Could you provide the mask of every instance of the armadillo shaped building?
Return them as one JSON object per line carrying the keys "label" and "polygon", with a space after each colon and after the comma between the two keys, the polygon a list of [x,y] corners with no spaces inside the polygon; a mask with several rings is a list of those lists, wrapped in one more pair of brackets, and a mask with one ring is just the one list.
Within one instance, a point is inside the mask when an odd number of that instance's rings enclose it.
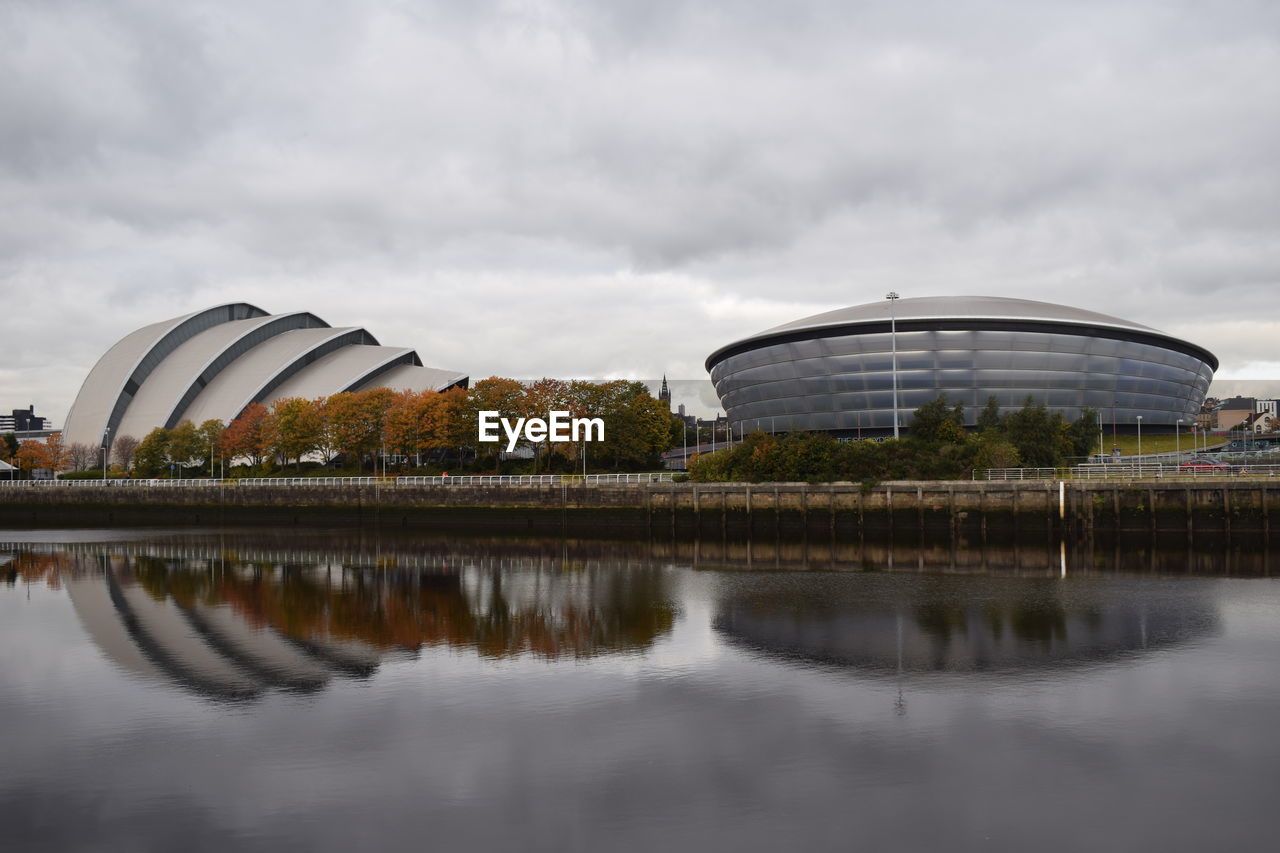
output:
{"label": "armadillo shaped building", "polygon": [[362,327],[334,327],[310,312],[272,314],[247,303],[228,303],[146,326],[122,338],[99,359],[84,382],[66,419],[63,441],[100,446],[124,434],[140,438],[158,426],[170,428],[185,419],[198,423],[212,418],[228,423],[254,402],[267,405],[283,397],[312,398],[379,387],[401,390],[443,390],[468,384],[467,374],[424,366],[413,348],[384,346]]}

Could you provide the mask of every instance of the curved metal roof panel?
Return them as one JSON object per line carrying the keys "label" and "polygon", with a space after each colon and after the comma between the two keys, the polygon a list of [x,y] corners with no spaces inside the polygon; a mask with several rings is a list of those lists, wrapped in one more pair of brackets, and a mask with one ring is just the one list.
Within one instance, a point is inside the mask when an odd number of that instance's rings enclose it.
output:
{"label": "curved metal roof panel", "polygon": [[380,387],[385,387],[400,391],[406,390],[421,391],[442,391],[457,385],[465,387],[470,377],[466,374],[451,370],[411,365],[399,365],[352,390],[362,391]]}
{"label": "curved metal roof panel", "polygon": [[176,426],[175,416],[225,367],[258,343],[289,330],[299,328],[328,327],[324,321],[307,312],[281,315],[270,315],[225,323],[199,333],[179,346],[155,368],[129,404],[116,433],[141,438],[156,427]]}
{"label": "curved metal roof panel", "polygon": [[154,370],[171,353],[192,337],[212,327],[237,320],[266,315],[266,311],[246,303],[228,303],[145,326],[127,335],[110,348],[91,370],[73,403],[63,430],[63,438],[67,444],[82,443],[98,446],[102,444],[105,431],[109,428],[112,436],[118,434],[117,428],[134,396]]}
{"label": "curved metal roof panel", "polygon": [[353,345],[341,348],[311,363],[276,387],[267,403],[283,398],[296,397],[312,399],[354,389],[398,365],[421,364],[413,348]]}
{"label": "curved metal roof panel", "polygon": [[363,328],[343,327],[339,328],[303,329],[284,332],[260,344],[238,358],[219,373],[178,417],[199,423],[210,418],[230,422],[250,403],[270,399],[274,390],[292,376],[326,355],[343,347],[358,344],[378,344]]}

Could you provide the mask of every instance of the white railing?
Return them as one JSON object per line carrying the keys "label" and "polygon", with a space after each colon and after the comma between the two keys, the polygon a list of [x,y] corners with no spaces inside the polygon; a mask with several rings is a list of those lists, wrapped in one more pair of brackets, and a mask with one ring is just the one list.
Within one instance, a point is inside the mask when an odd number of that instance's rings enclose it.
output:
{"label": "white railing", "polygon": [[548,474],[544,475],[469,475],[447,476],[408,476],[395,478],[397,484],[406,485],[600,485],[642,483],[671,482],[674,474],[670,472],[654,472],[650,473],[630,473],[574,475]]}
{"label": "white railing", "polygon": [[974,480],[1040,480],[1063,479],[1090,480],[1132,479],[1198,479],[1232,477],[1280,478],[1280,465],[1232,465],[1224,469],[1214,469],[1207,465],[1146,463],[1122,464],[1110,463],[1106,464],[1085,464],[1064,468],[1009,468],[976,470],[973,476]]}
{"label": "white railing", "polygon": [[991,469],[975,470],[973,476],[974,480],[1034,480],[1061,479],[1063,475],[1063,469],[1051,468],[1002,468],[998,469]]}
{"label": "white railing", "polygon": [[0,480],[0,488],[118,488],[125,487],[148,488],[248,488],[257,486],[306,487],[316,488],[349,487],[491,486],[609,485],[672,482],[674,475],[670,472],[594,474],[582,475],[479,475],[433,476],[343,477],[288,477],[221,479],[106,479]]}

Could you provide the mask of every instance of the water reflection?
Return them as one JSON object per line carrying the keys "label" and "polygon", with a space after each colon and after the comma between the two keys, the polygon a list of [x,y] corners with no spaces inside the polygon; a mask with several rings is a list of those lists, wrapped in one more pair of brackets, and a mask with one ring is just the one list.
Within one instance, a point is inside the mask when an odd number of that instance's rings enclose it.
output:
{"label": "water reflection", "polygon": [[1090,583],[1032,578],[986,578],[870,576],[839,578],[821,588],[793,582],[789,576],[772,575],[736,587],[719,602],[713,625],[730,641],[773,655],[801,658],[881,672],[900,672],[1021,670],[1110,659],[1145,652],[1218,632],[1220,619],[1211,598],[1188,590],[1176,596],[1154,597],[1140,585],[1112,583],[1100,588]]}
{"label": "water reflection", "polygon": [[420,848],[649,850],[658,845],[772,851],[791,847],[895,849],[1265,849],[1273,824],[1280,753],[1280,587],[1273,580],[1213,577],[1229,565],[1196,540],[1197,564],[1178,564],[1176,549],[1128,562],[1090,562],[1048,547],[947,552],[853,542],[790,544],[746,543],[685,544],[433,539],[427,536],[176,534],[125,541],[74,531],[1,535],[0,600],[0,848],[15,849],[407,850]]}
{"label": "water reflection", "polygon": [[671,630],[677,613],[664,570],[652,565],[620,568],[606,563],[518,561],[518,565],[481,565],[461,557],[429,569],[372,569],[315,558],[286,563],[249,560],[187,548],[185,557],[144,553],[175,550],[171,543],[132,543],[124,554],[117,545],[14,555],[8,567],[11,581],[38,581],[67,590],[82,625],[100,648],[119,665],[150,677],[159,677],[205,695],[230,699],[253,698],[272,688],[300,691],[320,689],[333,678],[370,675],[388,657],[412,656],[422,648],[439,646],[469,650],[487,659],[527,654],[552,659],[640,651]]}
{"label": "water reflection", "polygon": [[[1161,601],[1140,585],[1091,585],[1086,578],[1135,566],[1118,555],[1113,563],[1057,542],[962,550],[937,544],[765,542],[619,542],[552,539],[443,539],[412,533],[394,536],[359,530],[322,532],[194,531],[135,541],[0,544],[0,551],[15,552],[3,573],[66,586],[78,614],[95,641],[121,664],[215,696],[250,697],[271,689],[316,690],[337,677],[364,677],[389,657],[413,656],[426,646],[465,649],[487,660],[528,654],[554,660],[643,651],[673,630],[678,610],[671,572],[691,566],[721,580],[712,586],[712,627],[731,643],[783,657],[821,661],[876,671],[973,671],[1032,668],[1105,659],[1177,643],[1218,630],[1213,603],[1191,592]],[[1139,570],[1171,572],[1261,569],[1244,560],[1174,547],[1141,554]]]}

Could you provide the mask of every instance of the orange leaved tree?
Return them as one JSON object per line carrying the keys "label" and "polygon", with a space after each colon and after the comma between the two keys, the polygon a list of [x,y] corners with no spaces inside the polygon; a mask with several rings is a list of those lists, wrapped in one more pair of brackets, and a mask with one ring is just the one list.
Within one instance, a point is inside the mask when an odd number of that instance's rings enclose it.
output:
{"label": "orange leaved tree", "polygon": [[254,466],[261,465],[269,451],[264,442],[263,423],[268,414],[267,408],[257,403],[252,403],[235,419],[228,425],[222,436],[222,452],[227,458],[244,457]]}

